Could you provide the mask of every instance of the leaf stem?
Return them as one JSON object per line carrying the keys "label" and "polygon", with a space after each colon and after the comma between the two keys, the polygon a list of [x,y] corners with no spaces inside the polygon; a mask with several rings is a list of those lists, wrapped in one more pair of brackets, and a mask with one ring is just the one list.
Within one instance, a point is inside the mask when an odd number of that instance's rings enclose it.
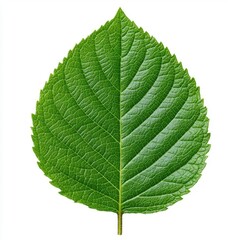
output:
{"label": "leaf stem", "polygon": [[120,211],[118,214],[118,235],[122,235],[122,215],[123,215]]}

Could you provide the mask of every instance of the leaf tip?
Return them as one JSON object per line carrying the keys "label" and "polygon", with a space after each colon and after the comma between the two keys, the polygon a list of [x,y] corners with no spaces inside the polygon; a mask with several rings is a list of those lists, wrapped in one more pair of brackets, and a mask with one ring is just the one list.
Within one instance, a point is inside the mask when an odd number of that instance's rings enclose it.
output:
{"label": "leaf tip", "polygon": [[117,18],[127,18],[126,14],[124,12],[121,7],[120,7],[117,12],[116,15]]}
{"label": "leaf tip", "polygon": [[120,6],[117,12],[117,14],[120,14],[118,15],[123,14],[124,14],[124,13],[121,7]]}

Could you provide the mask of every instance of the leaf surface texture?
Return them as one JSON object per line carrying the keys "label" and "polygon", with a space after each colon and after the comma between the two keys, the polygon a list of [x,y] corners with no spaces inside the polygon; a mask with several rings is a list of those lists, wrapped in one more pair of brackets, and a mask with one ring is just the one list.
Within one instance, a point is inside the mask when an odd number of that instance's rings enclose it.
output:
{"label": "leaf surface texture", "polygon": [[188,73],[177,60],[164,46],[129,20],[120,9],[114,18],[74,47],[52,75],[41,92],[33,119],[33,132],[34,150],[39,160],[39,166],[50,179],[52,184],[61,190],[61,194],[77,202],[82,203],[92,208],[119,213],[149,213],[164,210],[170,205],[178,201],[197,182],[205,165],[206,155],[209,149],[208,119],[204,105],[194,79],[190,78]]}

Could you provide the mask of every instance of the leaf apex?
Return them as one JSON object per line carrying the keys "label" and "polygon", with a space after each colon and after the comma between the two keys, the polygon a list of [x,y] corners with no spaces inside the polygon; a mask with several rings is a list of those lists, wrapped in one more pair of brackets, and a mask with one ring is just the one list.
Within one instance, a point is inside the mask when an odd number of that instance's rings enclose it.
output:
{"label": "leaf apex", "polygon": [[117,12],[115,17],[118,18],[127,18],[127,16],[126,15],[122,9],[123,8],[119,8]]}
{"label": "leaf apex", "polygon": [[117,14],[124,14],[125,15],[121,7],[120,6],[117,12]]}

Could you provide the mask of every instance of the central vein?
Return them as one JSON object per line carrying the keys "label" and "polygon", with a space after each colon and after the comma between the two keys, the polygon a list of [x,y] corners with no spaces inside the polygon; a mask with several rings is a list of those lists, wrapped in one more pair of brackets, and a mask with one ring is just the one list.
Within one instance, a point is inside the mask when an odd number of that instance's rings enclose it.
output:
{"label": "central vein", "polygon": [[122,46],[121,42],[122,42],[121,15],[121,11],[119,11],[118,14],[119,25],[120,33],[120,40],[119,44],[120,48],[119,47],[120,52],[119,57],[119,90],[120,88],[119,95],[119,138],[119,149],[120,147],[119,156],[119,197],[118,216],[118,235],[122,235],[122,193],[122,124],[121,101],[121,64],[122,50]]}

